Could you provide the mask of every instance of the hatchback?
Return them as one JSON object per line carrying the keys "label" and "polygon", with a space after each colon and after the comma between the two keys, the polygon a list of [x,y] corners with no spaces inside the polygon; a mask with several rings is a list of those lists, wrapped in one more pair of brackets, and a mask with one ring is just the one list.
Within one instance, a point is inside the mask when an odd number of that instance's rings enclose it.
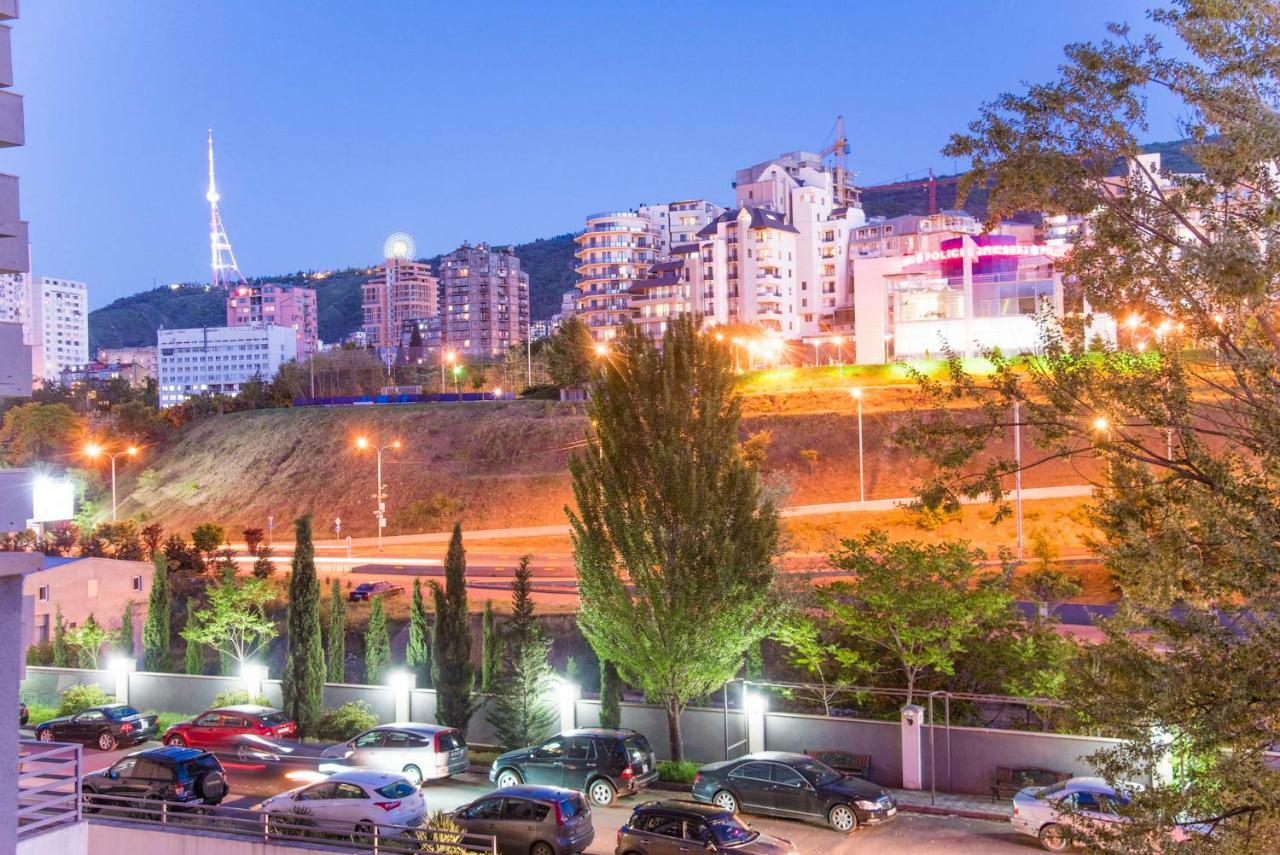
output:
{"label": "hatchback", "polygon": [[893,819],[897,812],[896,802],[889,792],[870,782],[840,773],[824,763],[806,755],[781,752],[762,752],[701,767],[695,778],[691,792],[696,801],[713,803],[731,812],[741,811],[791,818],[824,821],[837,831],[850,834],[861,825],[877,825]]}
{"label": "hatchback", "polygon": [[297,737],[297,724],[280,710],[256,705],[237,705],[207,711],[189,721],[175,723],[165,731],[162,741],[165,745],[190,746],[222,751],[235,751],[244,759],[252,754],[254,740],[247,737],[287,739]]}
{"label": "hatchback", "polygon": [[347,742],[329,747],[322,752],[321,771],[354,767],[401,773],[417,786],[427,780],[446,778],[470,768],[467,745],[460,731],[442,726],[407,722],[382,725],[361,733]]}
{"label": "hatchback", "polygon": [[639,805],[618,832],[615,855],[686,855],[691,852],[732,853],[739,855],[798,855],[798,851],[790,840],[757,832],[729,811],[717,806],[679,800],[664,800]]}
{"label": "hatchback", "polygon": [[323,781],[296,788],[267,799],[258,806],[259,810],[270,815],[282,828],[316,825],[354,830],[357,834],[372,834],[376,827],[380,834],[395,833],[402,827],[417,827],[423,823],[426,813],[426,802],[420,790],[403,776],[355,768],[335,774]]}
{"label": "hatchback", "polygon": [[495,759],[488,775],[501,788],[524,783],[571,788],[587,794],[593,805],[604,807],[612,804],[616,796],[637,793],[658,778],[656,759],[647,739],[636,731],[599,728],[589,728],[565,732],[532,747],[504,753]]}
{"label": "hatchback", "polygon": [[403,586],[395,585],[386,581],[361,583],[349,592],[349,600],[353,602],[360,601],[367,601],[378,595],[391,596],[405,592]]}
{"label": "hatchback", "polygon": [[590,808],[580,792],[556,787],[520,785],[500,789],[459,808],[453,815],[455,822],[467,832],[492,836],[497,840],[500,852],[512,855],[573,855],[586,849],[595,839]]}

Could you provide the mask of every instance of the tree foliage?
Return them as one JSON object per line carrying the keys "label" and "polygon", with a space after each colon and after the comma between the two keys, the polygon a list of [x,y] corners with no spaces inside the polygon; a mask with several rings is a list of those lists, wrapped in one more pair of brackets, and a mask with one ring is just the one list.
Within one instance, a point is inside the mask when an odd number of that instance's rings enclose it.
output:
{"label": "tree foliage", "polygon": [[168,563],[163,553],[157,550],[153,555],[153,574],[146,615],[142,632],[143,654],[143,670],[150,672],[168,672],[172,666],[171,650],[172,638],[170,622],[171,604]]}
{"label": "tree foliage", "polygon": [[601,727],[617,729],[621,727],[621,715],[622,681],[617,669],[613,664],[605,660],[600,661],[600,701],[599,722]]}
{"label": "tree foliage", "polygon": [[436,621],[433,643],[433,683],[437,693],[437,718],[440,723],[466,732],[475,706],[473,695],[475,672],[471,657],[472,642],[465,576],[466,567],[461,525],[455,524],[445,560],[445,586],[432,582]]}
{"label": "tree foliage", "polygon": [[595,370],[595,344],[586,323],[579,317],[573,316],[563,322],[551,338],[547,351],[547,368],[553,382],[560,387],[584,387],[590,381]]}
{"label": "tree foliage", "polygon": [[18,405],[7,410],[0,425],[0,448],[6,465],[16,467],[26,466],[39,462],[63,462],[84,432],[83,420],[65,403],[46,404],[33,402]]}
{"label": "tree foliage", "polygon": [[428,613],[424,601],[420,579],[414,578],[410,611],[409,635],[406,649],[406,665],[415,674],[417,685],[429,688],[432,684],[432,654],[432,636]]}
{"label": "tree foliage", "polygon": [[487,693],[493,691],[502,668],[502,641],[497,628],[491,600],[486,600],[482,614],[481,685],[481,691]]}
{"label": "tree foliage", "polygon": [[494,727],[499,741],[507,749],[535,744],[550,732],[555,722],[555,712],[547,705],[554,677],[548,660],[551,645],[535,619],[532,592],[532,569],[528,555],[521,557],[512,582],[512,618],[506,625],[501,651],[501,677],[496,682],[495,697],[487,718]]}
{"label": "tree foliage", "polygon": [[391,664],[391,650],[383,598],[381,595],[374,597],[365,633],[365,683],[373,685],[381,685]]}
{"label": "tree foliage", "polygon": [[77,667],[88,669],[98,669],[101,648],[109,636],[108,630],[99,624],[92,613],[80,625],[70,631],[68,639],[77,651]]}
{"label": "tree foliage", "polygon": [[133,618],[133,610],[134,604],[132,600],[127,600],[122,611],[120,625],[112,634],[112,646],[124,656],[131,660],[135,658]]}
{"label": "tree foliage", "polygon": [[327,643],[325,649],[327,681],[333,683],[345,683],[346,635],[346,606],[339,581],[335,578],[331,583],[328,619]]}
{"label": "tree foliage", "polygon": [[610,354],[587,409],[595,426],[584,453],[570,461],[576,509],[568,509],[581,595],[580,627],[600,658],[615,663],[626,680],[667,709],[672,757],[682,759],[680,715],[689,700],[709,694],[737,673],[750,646],[772,630],[776,616],[771,593],[779,532],[776,508],[763,493],[754,468],[743,460],[739,445],[740,406],[727,351],[699,334],[692,320],[684,316],[670,323],[660,352],[649,337],[628,325]]}
{"label": "tree foliage", "polygon": [[[295,546],[288,591],[287,650],[282,686],[285,713],[297,721],[301,730],[306,734],[315,727],[323,708],[322,694],[326,673],[320,614],[320,588],[315,568],[311,516],[305,515],[295,520]],[[267,583],[254,577],[259,584]]]}
{"label": "tree foliage", "polygon": [[52,646],[52,664],[56,667],[68,667],[70,663],[70,651],[66,625],[62,615],[61,609],[58,605],[55,609],[55,619]]}
{"label": "tree foliage", "polygon": [[251,660],[278,632],[276,622],[265,614],[265,607],[274,597],[274,591],[266,582],[252,577],[243,578],[225,577],[207,589],[207,603],[202,610],[188,613],[187,623],[181,634],[187,642],[205,646],[217,652],[226,659],[242,666]]}

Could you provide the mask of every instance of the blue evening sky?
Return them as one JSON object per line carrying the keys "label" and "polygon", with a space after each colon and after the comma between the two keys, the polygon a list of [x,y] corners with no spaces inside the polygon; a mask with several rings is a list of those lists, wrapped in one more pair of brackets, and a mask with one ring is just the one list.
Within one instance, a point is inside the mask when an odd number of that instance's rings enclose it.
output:
{"label": "blue evening sky", "polygon": [[[677,198],[704,197],[728,203],[733,170],[787,150],[822,147],[839,112],[845,114],[852,146],[851,164],[866,184],[925,169],[952,170],[939,151],[951,131],[965,127],[981,102],[1010,87],[1051,77],[1067,41],[1101,38],[1106,20],[1127,19],[1144,31],[1143,3],[1129,0],[779,3],[765,2],[473,3],[216,0],[25,1],[13,35],[16,87],[26,98],[27,147],[0,153],[0,170],[20,174],[23,216],[29,219],[34,271],[88,281],[93,308],[152,285],[208,278],[207,206],[204,200],[206,127],[215,128],[223,214],[243,273],[257,275],[376,262],[386,234],[400,229],[414,234],[421,255],[449,250],[464,240],[509,243],[576,230],[589,212]],[[1161,114],[1151,139],[1176,137],[1175,115]]]}

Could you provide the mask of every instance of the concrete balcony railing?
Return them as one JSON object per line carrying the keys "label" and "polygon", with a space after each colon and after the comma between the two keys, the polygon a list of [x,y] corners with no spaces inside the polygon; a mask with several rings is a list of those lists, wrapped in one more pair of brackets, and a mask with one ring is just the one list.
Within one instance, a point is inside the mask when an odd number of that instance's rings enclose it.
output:
{"label": "concrete balcony railing", "polygon": [[19,743],[17,789],[17,837],[21,840],[67,825],[81,821],[81,746],[74,744],[43,742],[22,739]]}
{"label": "concrete balcony railing", "polygon": [[7,90],[0,90],[0,147],[20,146],[25,144],[24,106],[22,96]]}

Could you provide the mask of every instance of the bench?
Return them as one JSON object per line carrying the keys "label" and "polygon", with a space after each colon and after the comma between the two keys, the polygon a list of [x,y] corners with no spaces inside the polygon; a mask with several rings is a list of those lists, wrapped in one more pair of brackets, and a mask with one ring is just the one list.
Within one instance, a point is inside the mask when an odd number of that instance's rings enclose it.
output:
{"label": "bench", "polygon": [[858,754],[840,750],[818,750],[808,749],[805,754],[820,761],[845,774],[865,779],[868,775],[871,762],[871,756],[867,754]]}
{"label": "bench", "polygon": [[1072,774],[1048,769],[1032,768],[1014,768],[998,767],[991,779],[992,800],[1011,798],[1019,791],[1027,787],[1046,786],[1069,779]]}

